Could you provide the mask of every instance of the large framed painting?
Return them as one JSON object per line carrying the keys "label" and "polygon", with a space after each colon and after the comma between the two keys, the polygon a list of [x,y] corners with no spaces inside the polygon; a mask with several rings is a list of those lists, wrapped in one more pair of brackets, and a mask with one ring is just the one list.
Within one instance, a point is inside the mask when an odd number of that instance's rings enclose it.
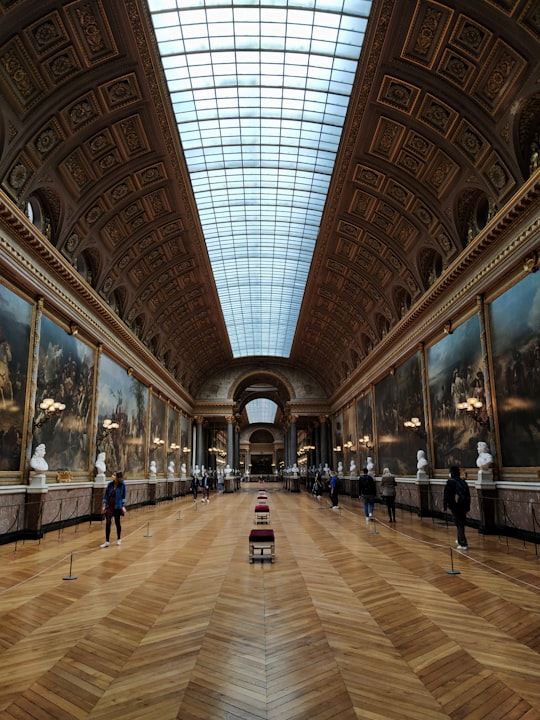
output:
{"label": "large framed painting", "polygon": [[[128,478],[145,477],[147,468],[146,448],[147,430],[146,426],[149,389],[133,376],[128,375],[125,369],[106,355],[102,355],[100,361],[97,407],[98,435],[98,451],[105,452],[108,471],[122,470]],[[102,425],[107,418],[120,426],[103,437]]]}
{"label": "large framed painting", "polygon": [[22,467],[22,459],[24,431],[23,427],[25,412],[30,341],[33,312],[33,306],[4,286],[0,284],[0,471],[19,471]]}
{"label": "large framed painting", "polygon": [[356,405],[357,427],[358,436],[357,439],[358,455],[360,463],[358,468],[360,472],[364,466],[366,468],[368,456],[373,456],[374,450],[373,414],[372,399],[372,395],[369,393],[357,399]]}
{"label": "large framed painting", "polygon": [[332,429],[332,433],[333,451],[332,455],[333,459],[333,466],[331,469],[337,470],[340,466],[343,467],[343,462],[344,458],[343,447],[344,438],[343,431],[343,415],[340,413],[333,418]]}
{"label": "large framed painting", "polygon": [[531,273],[519,283],[491,303],[489,309],[494,376],[494,385],[497,402],[498,423],[500,432],[500,450],[502,465],[508,467],[538,467],[540,463],[540,273]]}
{"label": "large framed painting", "polygon": [[151,401],[150,430],[150,459],[156,463],[156,471],[159,473],[164,473],[167,447],[166,428],[166,414],[167,406],[165,402],[155,394],[151,394]]}
{"label": "large framed painting", "polygon": [[35,416],[39,424],[40,418],[40,404],[47,398],[63,403],[65,407],[64,411],[52,417],[49,421],[34,429],[34,447],[43,442],[46,447],[46,459],[50,470],[88,471],[90,466],[90,441],[94,390],[95,348],[90,346],[77,337],[70,334],[47,316],[43,316],[41,322],[37,382],[37,388]]}
{"label": "large framed painting", "polygon": [[488,441],[488,426],[475,420],[470,414],[458,408],[458,404],[471,397],[476,397],[485,404],[485,395],[479,320],[475,314],[440,341],[428,349],[427,355],[429,392],[430,396],[435,462],[436,468],[448,468],[451,464],[469,468],[476,467],[477,449],[477,441]]}
{"label": "large framed painting", "polygon": [[168,428],[167,433],[167,469],[172,471],[177,475],[179,470],[180,448],[180,432],[179,413],[171,407],[169,405],[167,415],[167,424]]}
{"label": "large framed painting", "polygon": [[378,383],[375,388],[375,403],[377,438],[377,459],[376,472],[380,475],[385,467],[389,467],[391,474],[404,476],[416,474],[416,454],[419,449],[426,449],[425,444],[426,440],[421,428],[415,431],[407,430],[403,424],[413,417],[418,417],[423,423],[424,413],[422,399],[422,388],[420,372],[420,360],[417,353]]}
{"label": "large framed painting", "polygon": [[183,414],[180,416],[180,435],[181,457],[180,462],[186,466],[186,471],[190,466],[190,444],[189,440],[190,426],[189,418]]}

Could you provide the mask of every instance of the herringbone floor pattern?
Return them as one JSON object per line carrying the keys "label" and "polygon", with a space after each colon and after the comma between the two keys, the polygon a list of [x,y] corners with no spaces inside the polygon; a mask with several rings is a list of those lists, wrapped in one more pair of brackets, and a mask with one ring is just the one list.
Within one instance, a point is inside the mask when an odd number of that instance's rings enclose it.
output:
{"label": "herringbone floor pattern", "polygon": [[447,720],[540,720],[540,561],[533,547],[468,531],[471,548],[467,556],[452,550],[455,528],[398,511],[398,523],[386,526],[384,508],[376,507],[381,522],[366,524],[358,500],[343,499],[341,513],[305,494],[291,494],[269,485],[270,524],[276,535],[276,562],[248,562],[248,534],[254,526],[255,484],[235,494],[213,497],[208,505],[186,498],[130,512],[124,521],[123,546],[98,549],[104,531],[98,522],[50,534],[42,541],[0,547],[3,572],[0,581],[0,719],[5,720],[138,720]]}

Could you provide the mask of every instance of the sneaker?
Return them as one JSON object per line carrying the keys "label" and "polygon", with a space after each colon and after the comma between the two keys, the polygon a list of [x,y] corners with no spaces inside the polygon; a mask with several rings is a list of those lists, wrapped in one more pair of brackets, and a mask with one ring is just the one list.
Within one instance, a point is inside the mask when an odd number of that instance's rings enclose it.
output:
{"label": "sneaker", "polygon": [[104,543],[100,545],[100,548],[105,548],[109,546],[110,544],[110,542],[109,541],[105,541]]}
{"label": "sneaker", "polygon": [[468,550],[468,546],[466,545],[457,545],[457,549],[460,550]]}
{"label": "sneaker", "polygon": [[372,516],[372,513],[369,513],[369,517],[371,520]]}
{"label": "sneaker", "polygon": [[117,545],[121,545],[122,543],[121,539],[118,539],[116,543]]}

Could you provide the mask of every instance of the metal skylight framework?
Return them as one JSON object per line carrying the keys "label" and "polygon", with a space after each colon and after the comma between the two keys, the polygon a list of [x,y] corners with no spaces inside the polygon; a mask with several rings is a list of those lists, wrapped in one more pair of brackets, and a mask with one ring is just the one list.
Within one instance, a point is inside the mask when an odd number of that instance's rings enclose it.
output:
{"label": "metal skylight framework", "polygon": [[234,356],[289,356],[359,56],[372,0],[148,0],[151,15],[213,271]]}

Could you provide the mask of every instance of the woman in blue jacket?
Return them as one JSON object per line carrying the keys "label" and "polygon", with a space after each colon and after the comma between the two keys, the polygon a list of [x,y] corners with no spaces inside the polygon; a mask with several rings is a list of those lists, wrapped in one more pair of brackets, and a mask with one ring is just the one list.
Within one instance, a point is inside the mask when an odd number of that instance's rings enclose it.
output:
{"label": "woman in blue jacket", "polygon": [[113,480],[108,483],[104,497],[102,507],[102,512],[105,516],[106,520],[106,537],[105,542],[99,547],[104,548],[110,546],[110,538],[112,519],[114,518],[117,534],[117,545],[121,545],[121,518],[126,512],[125,504],[126,500],[126,489],[122,471],[116,471],[113,475]]}

